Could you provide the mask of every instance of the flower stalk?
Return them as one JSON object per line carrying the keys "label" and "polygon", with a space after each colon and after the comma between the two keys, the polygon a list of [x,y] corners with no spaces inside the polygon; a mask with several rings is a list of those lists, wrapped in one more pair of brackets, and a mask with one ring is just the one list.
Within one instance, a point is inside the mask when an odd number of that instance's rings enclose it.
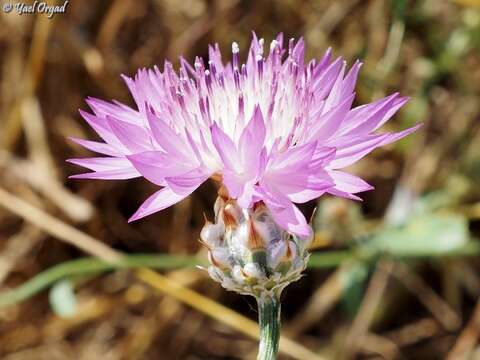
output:
{"label": "flower stalk", "polygon": [[280,318],[281,316],[281,306],[280,299],[275,295],[271,296],[266,296],[257,298],[259,320],[260,332],[260,339],[257,360],[275,360],[277,355],[279,344],[281,324]]}
{"label": "flower stalk", "polygon": [[236,292],[240,294],[253,296],[257,300],[260,331],[260,340],[257,360],[275,360],[278,351],[280,335],[280,297],[283,290],[290,283],[299,280],[310,256],[306,248],[312,238],[299,238],[282,229],[274,220],[268,208],[263,203],[256,203],[253,207],[246,209],[239,206],[238,202],[230,197],[227,190],[221,186],[215,206],[215,218],[213,223],[207,220],[200,235],[201,241],[208,249],[210,265],[208,269],[210,276],[228,290]]}

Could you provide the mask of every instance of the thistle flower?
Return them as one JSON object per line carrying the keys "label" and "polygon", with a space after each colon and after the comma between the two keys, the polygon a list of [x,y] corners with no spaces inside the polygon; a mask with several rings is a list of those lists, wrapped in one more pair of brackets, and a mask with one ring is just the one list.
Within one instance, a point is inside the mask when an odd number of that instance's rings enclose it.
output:
{"label": "thistle flower", "polygon": [[294,203],[303,203],[327,193],[352,199],[360,199],[354,194],[372,189],[364,180],[341,170],[357,161],[377,147],[393,142],[415,131],[417,127],[394,133],[374,134],[408,100],[396,93],[366,105],[351,108],[355,96],[354,87],[361,64],[358,60],[346,74],[346,61],[339,58],[333,60],[330,48],[320,61],[304,62],[304,41],[290,39],[287,50],[282,47],[283,37],[280,33],[264,51],[264,41],[253,36],[246,64],[240,64],[238,44],[232,44],[233,61],[224,64],[218,45],[210,46],[208,64],[197,56],[193,67],[181,57],[179,73],[175,72],[170,62],[165,62],[163,73],[158,67],[139,70],[134,78],[123,77],[137,105],[137,110],[115,101],[111,103],[92,98],[86,99],[94,114],[80,110],[81,115],[100,136],[104,142],[73,139],[77,144],[106,156],[68,160],[94,171],[71,177],[87,179],[128,179],[142,176],[161,188],[146,200],[129,221],[136,220],[173,205],[189,195],[209,178],[219,179],[239,206],[246,209],[261,201],[267,206],[276,222],[287,231],[301,237],[309,237],[311,229]]}
{"label": "thistle flower", "polygon": [[218,45],[210,46],[208,63],[197,57],[193,67],[181,57],[179,72],[175,72],[171,63],[166,61],[162,72],[157,68],[139,70],[134,78],[123,77],[136,103],[135,109],[118,102],[108,102],[91,98],[86,101],[94,113],[79,111],[104,142],[74,139],[76,143],[105,156],[68,160],[93,171],[71,177],[87,179],[124,179],[143,177],[162,188],[148,198],[129,220],[136,220],[171,206],[189,195],[210,177],[220,183],[219,196],[215,205],[215,223],[206,222],[200,237],[209,252],[210,276],[228,289],[255,296],[258,303],[261,333],[258,359],[274,359],[278,349],[280,318],[280,293],[287,284],[300,278],[308,259],[306,247],[312,236],[311,228],[295,204],[306,202],[327,193],[359,201],[358,193],[373,189],[365,180],[341,170],[360,159],[376,148],[396,141],[416,130],[418,126],[400,132],[377,134],[377,130],[406,103],[408,99],[396,93],[371,103],[351,108],[355,97],[354,88],[361,63],[357,61],[348,72],[343,58],[332,59],[330,48],[320,60],[304,61],[304,41],[291,39],[284,50],[282,33],[264,51],[264,41],[253,35],[246,63],[241,64],[238,44],[232,43],[232,61],[224,64]]}

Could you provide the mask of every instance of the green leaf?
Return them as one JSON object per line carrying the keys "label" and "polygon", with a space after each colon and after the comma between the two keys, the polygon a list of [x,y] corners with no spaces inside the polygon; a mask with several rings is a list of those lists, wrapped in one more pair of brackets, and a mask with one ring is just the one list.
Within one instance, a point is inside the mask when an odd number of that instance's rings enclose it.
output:
{"label": "green leaf", "polygon": [[357,312],[361,304],[363,298],[365,287],[369,272],[369,264],[365,262],[355,262],[343,276],[344,287],[341,304],[346,313],[353,318]]}
{"label": "green leaf", "polygon": [[51,290],[49,294],[49,301],[53,311],[60,317],[69,317],[74,315],[76,311],[77,305],[77,301],[71,281],[67,280],[61,280],[54,285]]}
{"label": "green leaf", "polygon": [[381,252],[387,252],[394,256],[404,257],[415,256],[449,255],[451,253],[464,247],[469,240],[468,224],[466,219],[461,216],[452,214],[445,215],[435,214],[423,214],[412,219],[405,225],[400,227],[388,228],[374,236],[367,246]]}

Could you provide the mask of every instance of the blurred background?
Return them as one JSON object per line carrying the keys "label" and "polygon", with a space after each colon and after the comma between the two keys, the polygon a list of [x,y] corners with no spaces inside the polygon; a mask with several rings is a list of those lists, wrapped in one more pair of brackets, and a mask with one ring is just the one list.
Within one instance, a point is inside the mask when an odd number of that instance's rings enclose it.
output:
{"label": "blurred background", "polygon": [[[126,220],[155,188],[142,179],[112,182],[67,180],[67,176],[81,171],[64,159],[91,155],[66,137],[97,138],[80,117],[77,109],[87,109],[84,98],[90,96],[133,104],[119,74],[133,75],[138,68],[162,64],[166,58],[178,65],[178,56],[207,56],[207,44],[218,42],[228,58],[233,40],[246,52],[253,29],[268,42],[280,31],[288,37],[305,36],[308,58],[319,58],[329,46],[351,64],[358,58],[364,62],[357,88],[357,106],[398,90],[412,99],[384,129],[399,130],[423,121],[424,127],[398,144],[376,151],[350,169],[374,185],[377,190],[363,194],[361,203],[326,196],[301,208],[309,217],[317,204],[313,220],[315,231],[311,266],[302,280],[288,287],[283,296],[283,333],[293,341],[283,345],[279,359],[480,359],[478,340],[480,333],[480,246],[480,5],[478,1],[417,0],[257,1],[223,0],[147,0],[69,1],[64,12],[53,15],[7,12],[3,1],[0,16],[0,355],[1,359],[255,359],[257,330],[244,317],[228,324],[229,312],[219,304],[256,321],[255,301],[223,290],[204,273],[190,265],[204,263],[205,254],[197,240],[203,221],[203,211],[211,218],[216,192],[213,184],[205,184],[192,196],[173,207],[129,225]],[[163,277],[131,269],[111,269],[96,258],[113,259],[119,251],[132,257],[129,267],[154,267]],[[186,294],[172,283],[194,290]]]}

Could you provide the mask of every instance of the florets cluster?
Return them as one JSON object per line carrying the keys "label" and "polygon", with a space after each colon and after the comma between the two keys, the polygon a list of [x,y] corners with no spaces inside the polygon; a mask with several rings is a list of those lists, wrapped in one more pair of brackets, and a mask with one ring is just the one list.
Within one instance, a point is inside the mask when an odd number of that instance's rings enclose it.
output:
{"label": "florets cluster", "polygon": [[94,114],[82,111],[82,115],[103,140],[99,142],[80,139],[73,140],[103,156],[69,160],[93,171],[73,177],[96,179],[124,179],[143,177],[160,187],[140,207],[130,220],[136,220],[171,206],[188,196],[209,178],[219,178],[234,200],[249,213],[256,203],[264,203],[276,223],[291,234],[305,238],[311,237],[311,229],[296,204],[316,199],[325,193],[358,200],[356,194],[373,188],[363,180],[343,170],[376,148],[396,141],[414,131],[415,127],[398,132],[376,133],[408,100],[395,93],[365,105],[354,107],[355,86],[361,63],[357,61],[349,71],[343,58],[333,58],[329,49],[321,59],[304,62],[305,41],[290,39],[284,47],[283,35],[279,34],[268,47],[254,33],[245,64],[240,62],[239,45],[233,42],[231,62],[224,62],[218,44],[209,47],[209,60],[196,57],[193,66],[181,58],[178,73],[167,60],[163,68],[142,69],[132,78],[124,77],[136,104],[133,108],[117,102],[107,102],[89,97],[87,101]]}

